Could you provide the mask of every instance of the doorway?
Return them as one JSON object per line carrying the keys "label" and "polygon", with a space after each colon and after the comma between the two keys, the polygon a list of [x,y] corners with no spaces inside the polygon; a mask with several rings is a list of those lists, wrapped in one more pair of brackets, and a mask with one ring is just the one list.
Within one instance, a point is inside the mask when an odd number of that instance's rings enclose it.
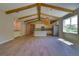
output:
{"label": "doorway", "polygon": [[27,23],[26,26],[26,35],[34,35],[34,33],[35,25],[30,23]]}

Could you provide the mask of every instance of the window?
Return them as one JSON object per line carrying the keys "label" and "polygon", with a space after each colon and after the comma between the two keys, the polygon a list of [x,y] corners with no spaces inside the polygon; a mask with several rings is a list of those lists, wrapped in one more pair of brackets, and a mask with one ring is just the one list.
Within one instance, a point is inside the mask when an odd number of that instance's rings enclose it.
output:
{"label": "window", "polygon": [[78,23],[78,18],[76,14],[75,16],[73,16],[64,20],[63,21],[63,32],[70,33],[72,33],[77,34],[78,32],[78,25],[77,27]]}

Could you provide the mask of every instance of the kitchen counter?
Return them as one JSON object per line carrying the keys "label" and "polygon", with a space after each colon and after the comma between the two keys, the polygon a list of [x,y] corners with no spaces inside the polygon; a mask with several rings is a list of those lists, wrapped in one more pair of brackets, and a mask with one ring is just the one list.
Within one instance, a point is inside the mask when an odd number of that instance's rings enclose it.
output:
{"label": "kitchen counter", "polygon": [[47,36],[47,31],[34,31],[34,36]]}

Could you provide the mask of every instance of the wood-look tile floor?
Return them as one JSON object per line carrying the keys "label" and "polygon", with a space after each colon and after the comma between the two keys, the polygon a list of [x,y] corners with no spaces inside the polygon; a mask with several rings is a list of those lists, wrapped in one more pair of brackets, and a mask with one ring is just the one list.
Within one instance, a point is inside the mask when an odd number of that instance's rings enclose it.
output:
{"label": "wood-look tile floor", "polygon": [[56,37],[50,37],[52,36],[44,37],[39,37],[27,36],[23,36],[18,38],[17,38],[7,43],[0,45],[0,56],[79,56],[79,47],[73,46],[69,46],[63,43],[56,39],[59,39]]}

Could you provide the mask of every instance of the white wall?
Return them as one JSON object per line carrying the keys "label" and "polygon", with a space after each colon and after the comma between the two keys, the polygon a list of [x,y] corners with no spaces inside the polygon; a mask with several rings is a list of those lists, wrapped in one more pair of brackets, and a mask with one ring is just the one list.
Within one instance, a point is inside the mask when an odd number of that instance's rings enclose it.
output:
{"label": "white wall", "polygon": [[22,36],[25,35],[26,26],[24,25],[27,25],[23,23],[25,22],[21,22],[20,31],[14,31],[14,37]]}
{"label": "white wall", "polygon": [[4,43],[13,39],[18,36],[20,36],[24,35],[24,24],[22,22],[21,31],[16,32],[15,33],[13,24],[14,18],[11,16],[6,14],[2,11],[0,9],[0,44]]}
{"label": "white wall", "polygon": [[25,35],[26,33],[26,24],[23,22],[21,22],[21,35]]}
{"label": "white wall", "polygon": [[11,18],[8,14],[7,16],[3,11],[0,11],[0,44],[12,39],[13,39],[13,21],[12,16]]}
{"label": "white wall", "polygon": [[46,26],[43,24],[35,24],[35,28],[41,28],[43,25],[46,29]]}

